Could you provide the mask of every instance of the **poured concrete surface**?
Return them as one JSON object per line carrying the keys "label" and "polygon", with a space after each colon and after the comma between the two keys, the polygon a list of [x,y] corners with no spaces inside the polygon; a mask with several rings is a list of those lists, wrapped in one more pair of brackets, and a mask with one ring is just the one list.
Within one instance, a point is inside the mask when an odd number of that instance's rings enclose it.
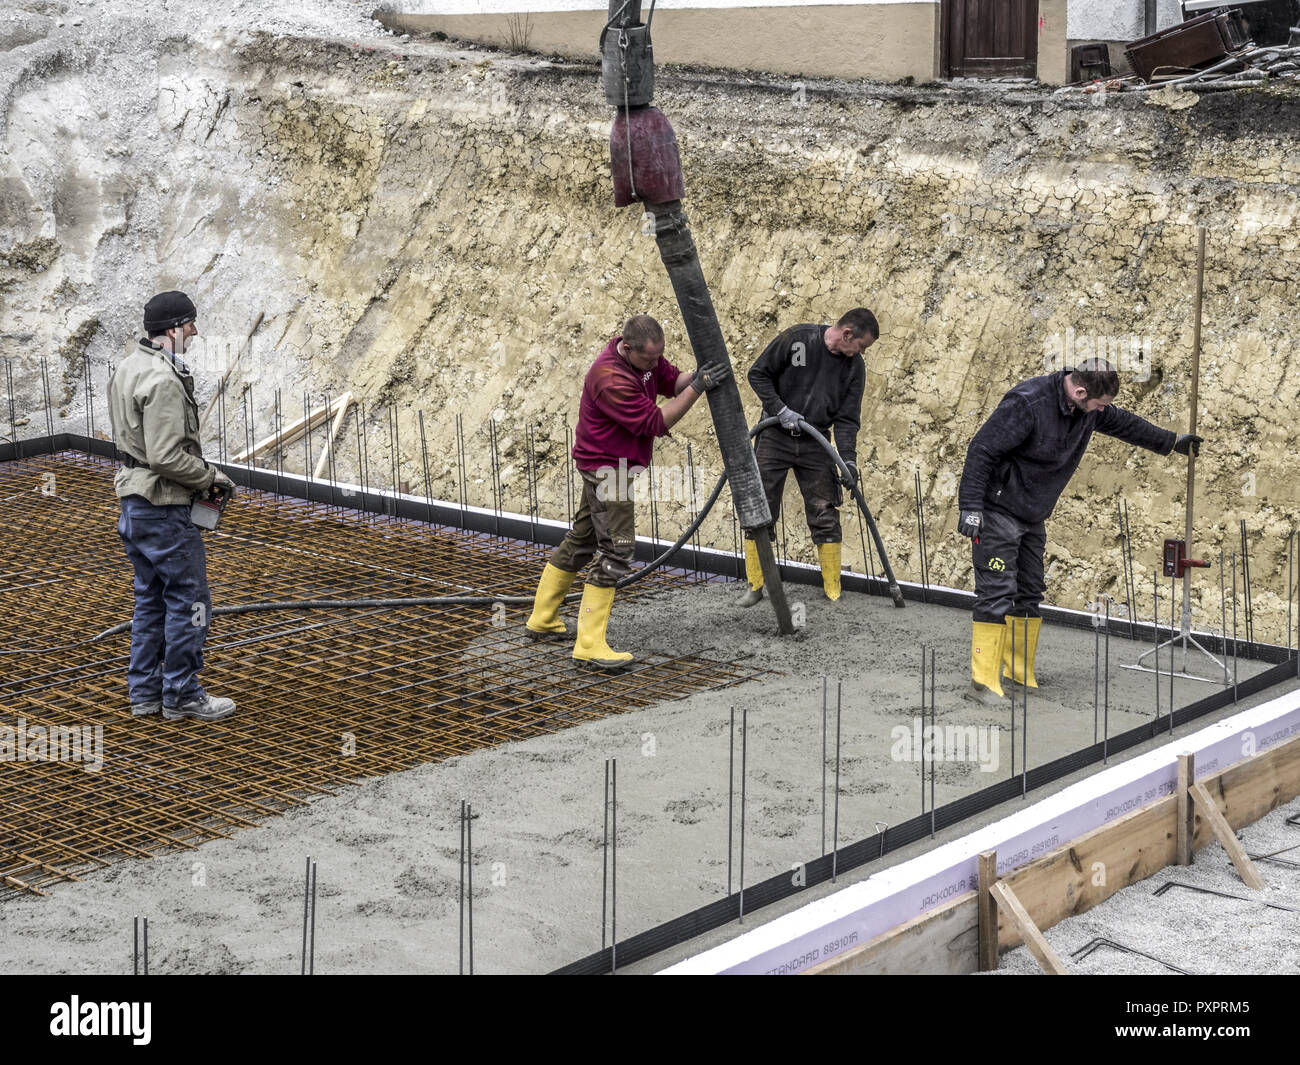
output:
{"label": "poured concrete surface", "polygon": [[[123,863],[39,899],[13,899],[0,906],[0,964],[14,972],[128,972],[132,915],[150,916],[152,972],[296,972],[301,942],[303,862],[308,853],[319,862],[317,972],[453,972],[457,969],[458,819],[460,799],[467,798],[478,814],[474,829],[475,962],[482,972],[543,972],[600,948],[603,759],[618,758],[618,931],[620,940],[721,897],[727,886],[727,791],[729,708],[749,708],[745,870],[750,885],[821,854],[822,676],[831,677],[828,789],[833,782],[835,684],[842,686],[840,841],[851,842],[920,813],[920,763],[902,760],[894,727],[910,732],[918,712],[920,643],[937,646],[937,723],[986,726],[997,743],[998,770],[985,773],[977,761],[939,763],[935,795],[939,805],[1010,773],[1010,710],[992,711],[964,701],[970,618],[965,612],[850,594],[837,606],[792,585],[791,598],[806,604],[808,624],[796,638],[780,639],[768,604],[744,612],[735,606],[739,585],[688,588],[615,610],[609,638],[615,647],[741,657],[777,673],[744,685],[609,718],[556,734],[374,780],[193,852]],[[1030,697],[1028,749],[1031,766],[1093,741],[1093,633],[1047,626],[1039,650],[1043,691]],[[1133,644],[1112,637],[1110,726],[1117,733],[1151,718],[1154,679],[1117,668],[1137,653]],[[636,966],[646,972],[740,931],[733,926]],[[748,918],[746,927],[833,889],[826,884]],[[1211,684],[1176,683],[1179,704],[1213,692]],[[927,840],[887,856],[891,864],[931,845]],[[840,877],[841,886],[879,866]],[[969,832],[973,820],[939,836]],[[1017,721],[1017,767],[1024,729]],[[1260,667],[1242,662],[1242,677]],[[567,655],[556,646],[536,653]]]}

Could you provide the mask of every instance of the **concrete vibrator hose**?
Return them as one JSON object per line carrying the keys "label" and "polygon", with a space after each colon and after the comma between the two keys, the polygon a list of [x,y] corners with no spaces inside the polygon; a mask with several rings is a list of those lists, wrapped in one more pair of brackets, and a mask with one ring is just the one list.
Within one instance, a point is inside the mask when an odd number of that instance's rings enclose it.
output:
{"label": "concrete vibrator hose", "polygon": [[[852,484],[850,491],[868,527],[880,558],[892,601],[896,607],[903,608],[905,604],[900,588],[894,576],[877,526],[861,490],[859,479],[853,478],[846,464],[829,442],[816,428],[801,419],[800,431],[806,433],[826,451],[836,466]],[[616,586],[622,588],[642,578],[662,566],[674,556],[695,533],[719,497],[728,476],[724,470],[696,517],[675,543],[646,566],[621,579]],[[768,417],[759,421],[749,434],[752,439],[765,430],[780,423],[777,417]]]}
{"label": "concrete vibrator hose", "polygon": [[[532,605],[534,596],[479,596],[457,596],[269,601],[214,607],[211,616],[235,615],[262,611],[369,608],[395,608],[419,606],[491,605],[499,604]],[[623,588],[643,578],[666,564],[693,536],[716,503],[729,476],[724,469],[699,512],[675,543],[644,567],[620,580],[615,587]],[[905,607],[901,590],[894,576],[877,526],[856,479],[850,491],[867,524],[880,559],[891,598],[896,607]],[[88,640],[53,648],[2,650],[0,654],[47,653],[79,647],[131,630],[131,621],[126,621],[107,629]],[[801,419],[799,428],[823,448],[846,479],[853,480],[847,466],[830,443],[816,428]],[[749,433],[751,439],[780,422],[775,416],[760,420]],[[576,601],[579,593],[570,593],[564,601]]]}

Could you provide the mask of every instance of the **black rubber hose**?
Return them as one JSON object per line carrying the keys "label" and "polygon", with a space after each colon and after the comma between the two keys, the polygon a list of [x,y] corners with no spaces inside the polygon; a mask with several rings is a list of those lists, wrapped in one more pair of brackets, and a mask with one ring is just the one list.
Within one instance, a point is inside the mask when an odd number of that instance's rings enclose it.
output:
{"label": "black rubber hose", "polygon": [[[382,599],[328,600],[296,600],[249,603],[215,607],[211,610],[212,615],[235,615],[262,611],[308,609],[392,608],[418,606],[491,605],[498,603],[530,605],[534,602],[534,596],[444,596]],[[25,648],[2,650],[0,654],[29,654],[52,653],[81,647],[130,630],[132,622],[126,621],[112,627],[87,640],[52,648]],[[579,593],[572,593],[565,597],[565,601],[576,600]]]}
{"label": "black rubber hose", "polygon": [[[716,502],[727,479],[727,474],[724,470],[699,513],[674,544],[646,566],[619,580],[615,587],[626,587],[657,569],[678,552],[697,530]],[[867,522],[880,557],[892,600],[896,607],[903,607],[905,602],[891,568],[878,529],[858,483],[855,479],[851,493]],[[822,434],[808,423],[800,420],[801,429],[822,446],[847,478],[852,477],[846,464]],[[779,417],[768,417],[759,421],[749,433],[751,439],[768,428],[779,423]]]}
{"label": "black rubber hose", "polygon": [[[445,596],[383,599],[327,600],[293,600],[238,604],[213,608],[212,615],[235,615],[261,611],[314,609],[389,608],[418,606],[488,605],[499,603],[532,605],[534,596]],[[682,548],[697,530],[716,503],[727,480],[727,474],[724,470],[697,516],[673,545],[646,566],[618,581],[616,587],[626,587],[661,567]],[[896,606],[905,606],[901,592],[895,580],[877,528],[859,486],[855,483],[851,491],[868,524],[880,556],[892,598]],[[126,621],[103,631],[91,639],[55,648],[0,650],[0,654],[26,654],[51,653],[77,648],[130,630],[132,622]],[[846,476],[851,476],[848,467],[821,433],[805,421],[800,421],[801,429],[822,446]],[[775,416],[759,420],[749,434],[751,439],[780,421]],[[570,593],[564,601],[576,600],[578,593]]]}
{"label": "black rubber hose", "polygon": [[[498,603],[529,605],[534,604],[534,596],[445,596],[441,597],[416,597],[385,599],[313,600],[293,600],[250,603],[216,607],[211,610],[211,615],[235,615],[262,611],[308,609],[392,608],[416,606],[492,605]],[[127,621],[103,631],[92,639],[97,640],[129,630],[132,623]],[[576,598],[576,593],[571,593],[565,600]]]}

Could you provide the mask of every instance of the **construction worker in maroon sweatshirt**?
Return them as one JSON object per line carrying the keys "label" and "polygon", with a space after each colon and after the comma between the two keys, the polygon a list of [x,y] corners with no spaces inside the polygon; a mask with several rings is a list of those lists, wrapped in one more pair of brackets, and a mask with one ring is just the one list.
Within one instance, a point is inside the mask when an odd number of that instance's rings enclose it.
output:
{"label": "construction worker in maroon sweatshirt", "polygon": [[[558,611],[579,573],[586,570],[573,654],[574,662],[591,668],[622,669],[634,660],[632,653],[612,651],[605,639],[617,582],[631,573],[635,547],[634,480],[650,464],[655,437],[665,436],[698,399],[730,375],[729,365],[692,372],[680,370],[664,357],[664,333],[658,322],[646,314],[629,318],[621,335],[610,340],[589,370],[584,381],[572,455],[582,482],[582,497],[570,531],[553,552],[541,576],[526,629],[534,638],[565,638],[570,635]],[[669,397],[661,407],[656,398]]]}

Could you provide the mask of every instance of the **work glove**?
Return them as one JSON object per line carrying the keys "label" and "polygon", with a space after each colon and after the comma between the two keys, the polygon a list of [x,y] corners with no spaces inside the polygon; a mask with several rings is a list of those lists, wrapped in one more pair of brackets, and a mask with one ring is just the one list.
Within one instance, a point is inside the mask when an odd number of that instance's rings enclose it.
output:
{"label": "work glove", "polygon": [[787,430],[795,435],[799,435],[799,423],[802,419],[802,415],[792,410],[786,405],[777,415],[782,428]]}
{"label": "work glove", "polygon": [[850,472],[846,475],[841,469],[839,479],[841,484],[845,487],[851,489],[858,483],[859,475],[858,467],[854,461],[849,460],[845,460],[845,464]]}
{"label": "work glove", "polygon": [[694,373],[690,385],[696,392],[702,394],[707,391],[712,391],[732,376],[732,370],[729,363],[720,363],[703,365]]}
{"label": "work glove", "polygon": [[982,512],[961,510],[959,519],[958,530],[960,534],[977,541],[981,533],[983,517]]}
{"label": "work glove", "polygon": [[236,491],[236,484],[223,472],[219,469],[214,469],[214,479],[212,487],[222,489],[232,494]]}
{"label": "work glove", "polygon": [[1187,433],[1178,435],[1173,450],[1178,453],[1185,455],[1190,453],[1192,457],[1198,457],[1200,448],[1203,438],[1194,434]]}

